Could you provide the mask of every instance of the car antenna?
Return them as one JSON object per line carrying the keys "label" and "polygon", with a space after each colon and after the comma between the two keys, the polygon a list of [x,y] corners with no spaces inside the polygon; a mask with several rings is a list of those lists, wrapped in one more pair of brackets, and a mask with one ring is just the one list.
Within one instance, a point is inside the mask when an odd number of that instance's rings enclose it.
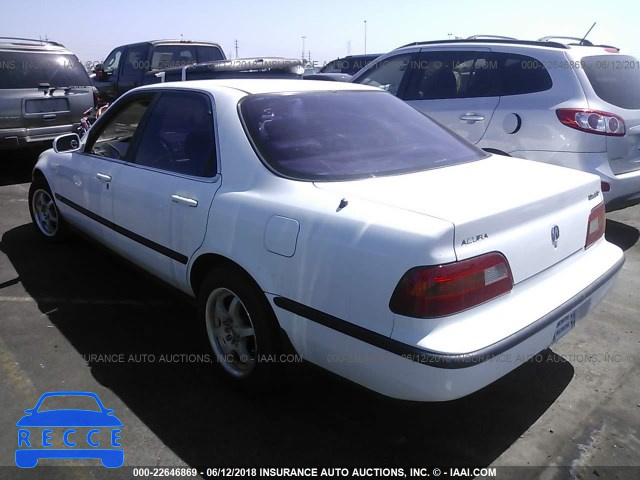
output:
{"label": "car antenna", "polygon": [[581,46],[588,35],[595,26],[597,22],[594,22],[590,29],[589,29],[580,42],[580,44]]}

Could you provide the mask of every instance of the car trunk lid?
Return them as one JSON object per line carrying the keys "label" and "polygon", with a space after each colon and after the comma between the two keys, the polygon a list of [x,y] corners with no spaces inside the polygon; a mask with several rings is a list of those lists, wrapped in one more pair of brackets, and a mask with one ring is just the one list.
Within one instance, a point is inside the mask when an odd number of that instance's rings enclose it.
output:
{"label": "car trunk lid", "polygon": [[320,188],[338,192],[348,199],[353,196],[439,218],[453,223],[455,228],[454,245],[457,259],[462,260],[493,251],[501,252],[509,261],[515,284],[546,269],[584,248],[590,210],[602,200],[597,176],[564,168],[495,155],[485,160],[412,174],[375,178],[357,181],[315,183]]}

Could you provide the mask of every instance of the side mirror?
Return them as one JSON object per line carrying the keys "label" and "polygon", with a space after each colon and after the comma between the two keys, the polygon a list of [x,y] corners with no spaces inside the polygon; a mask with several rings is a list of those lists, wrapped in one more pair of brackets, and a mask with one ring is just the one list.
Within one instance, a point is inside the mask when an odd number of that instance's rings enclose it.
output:
{"label": "side mirror", "polygon": [[80,146],[80,139],[78,135],[74,133],[59,136],[53,140],[53,148],[56,153],[64,153],[73,152],[79,150]]}
{"label": "side mirror", "polygon": [[101,63],[97,63],[92,70],[94,74],[95,73],[98,74],[98,72],[104,72],[103,64]]}

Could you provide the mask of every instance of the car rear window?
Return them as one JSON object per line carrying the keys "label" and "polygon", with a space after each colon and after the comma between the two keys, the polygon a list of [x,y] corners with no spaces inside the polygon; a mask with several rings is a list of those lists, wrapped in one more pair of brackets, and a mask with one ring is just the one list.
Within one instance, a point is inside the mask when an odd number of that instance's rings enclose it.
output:
{"label": "car rear window", "polygon": [[610,104],[627,109],[640,109],[640,61],[632,56],[616,55],[582,57],[581,64],[597,96]]}
{"label": "car rear window", "polygon": [[485,157],[485,153],[418,111],[386,92],[327,91],[286,94],[249,95],[240,102],[240,112],[248,134],[265,164],[277,174],[300,180],[347,180],[415,172],[478,160]]}
{"label": "car rear window", "polygon": [[38,53],[32,52],[14,52],[2,51],[0,55],[0,89],[37,88],[42,83],[48,83],[51,87],[90,86],[90,81],[88,75],[75,55],[69,54]]}

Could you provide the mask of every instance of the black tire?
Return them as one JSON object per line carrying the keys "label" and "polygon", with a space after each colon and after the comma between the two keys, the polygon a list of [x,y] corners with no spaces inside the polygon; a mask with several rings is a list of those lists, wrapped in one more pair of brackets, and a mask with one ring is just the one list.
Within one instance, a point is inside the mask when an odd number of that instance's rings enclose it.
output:
{"label": "black tire", "polygon": [[247,274],[233,267],[222,266],[213,269],[206,277],[199,290],[197,299],[199,320],[205,324],[207,335],[213,351],[215,365],[219,375],[227,381],[252,393],[271,391],[280,384],[282,367],[277,360],[281,351],[278,324],[272,309],[264,294]]}
{"label": "black tire", "polygon": [[68,234],[68,226],[61,214],[58,208],[48,183],[42,178],[35,178],[32,183],[29,190],[29,210],[33,224],[40,237],[46,241],[56,243],[64,240]]}

